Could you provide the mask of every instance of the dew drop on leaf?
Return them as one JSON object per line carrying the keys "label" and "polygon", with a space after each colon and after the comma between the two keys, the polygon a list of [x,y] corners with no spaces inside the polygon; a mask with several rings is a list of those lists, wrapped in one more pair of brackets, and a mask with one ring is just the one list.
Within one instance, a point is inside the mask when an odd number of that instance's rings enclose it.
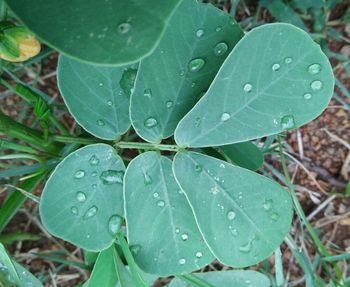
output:
{"label": "dew drop on leaf", "polygon": [[78,215],[78,208],[76,206],[72,206],[74,207],[71,207],[71,213],[75,215]]}
{"label": "dew drop on leaf", "polygon": [[219,193],[220,191],[218,187],[216,186],[215,186],[211,188],[210,187],[209,192],[214,195],[215,195]]}
{"label": "dew drop on leaf", "polygon": [[83,217],[85,219],[89,219],[93,217],[97,214],[98,208],[95,206],[93,206],[89,208],[86,212]]}
{"label": "dew drop on leaf", "polygon": [[146,172],[144,172],[144,183],[145,185],[149,185],[152,184],[152,179],[150,175]]}
{"label": "dew drop on leaf", "polygon": [[283,116],[281,120],[281,125],[283,130],[289,130],[295,127],[295,121],[293,116],[291,115],[285,115],[287,116]]}
{"label": "dew drop on leaf", "polygon": [[265,200],[264,204],[263,202],[263,206],[264,210],[268,211],[271,210],[273,204],[273,200],[269,199],[267,200]]}
{"label": "dew drop on leaf", "polygon": [[197,258],[201,258],[203,255],[204,254],[200,251],[198,251],[197,253],[196,251],[196,256]]}
{"label": "dew drop on leaf", "polygon": [[276,63],[272,65],[272,69],[273,71],[277,71],[280,70],[280,64]]}
{"label": "dew drop on leaf", "polygon": [[195,166],[195,171],[199,173],[200,172],[202,171],[202,166],[198,164]]}
{"label": "dew drop on leaf", "polygon": [[196,31],[196,35],[198,38],[202,38],[200,37],[204,36],[205,33],[203,29],[199,29]]}
{"label": "dew drop on leaf", "polygon": [[246,83],[243,88],[244,92],[248,93],[251,92],[253,87],[252,84],[248,83]]}
{"label": "dew drop on leaf", "polygon": [[225,42],[221,42],[217,44],[214,48],[214,55],[217,56],[221,56],[225,54],[228,50],[228,46]]}
{"label": "dew drop on leaf", "polygon": [[316,64],[312,64],[308,67],[308,71],[311,75],[315,75],[319,73],[320,73],[321,69],[322,68],[320,64],[314,63]]}
{"label": "dew drop on leaf", "polygon": [[107,171],[103,171],[100,175],[100,178],[103,184],[108,185],[117,184],[115,183],[122,184],[123,182],[124,173],[123,171],[111,170],[105,170]]}
{"label": "dew drop on leaf", "polygon": [[126,22],[122,22],[124,23],[120,23],[118,27],[118,32],[121,34],[125,34],[129,32],[131,28],[131,24]]}
{"label": "dew drop on leaf", "polygon": [[159,200],[157,203],[157,206],[160,207],[164,207],[165,206],[165,202],[163,200]]}
{"label": "dew drop on leaf", "polygon": [[158,123],[156,119],[152,117],[150,117],[146,119],[144,123],[144,126],[148,128],[152,128],[158,125]]}
{"label": "dew drop on leaf", "polygon": [[219,26],[217,27],[216,27],[215,31],[218,32],[222,30],[222,28],[223,27]]}
{"label": "dew drop on leaf", "polygon": [[104,85],[101,81],[99,84],[100,87],[103,87]]}
{"label": "dew drop on leaf", "polygon": [[293,61],[294,60],[290,57],[286,57],[284,60],[285,63],[287,64],[291,64]]}
{"label": "dew drop on leaf", "polygon": [[108,106],[113,106],[113,102],[110,100],[108,100],[107,103]]}
{"label": "dew drop on leaf", "polygon": [[101,119],[97,120],[97,125],[100,126],[104,126],[105,125],[105,121]]}
{"label": "dew drop on leaf", "polygon": [[248,253],[251,252],[252,248],[252,244],[253,240],[250,241],[245,244],[240,246],[239,249],[240,251],[244,253]]}
{"label": "dew drop on leaf", "polygon": [[150,98],[152,97],[152,90],[150,89],[145,89],[144,92],[144,96]]}
{"label": "dew drop on leaf", "polygon": [[173,101],[167,101],[166,104],[166,108],[170,109],[171,108],[173,107]]}
{"label": "dew drop on leaf", "polygon": [[181,235],[181,239],[184,241],[188,240],[188,234],[184,233]]}
{"label": "dew drop on leaf", "polygon": [[180,230],[177,226],[175,229],[175,233],[179,234],[178,233],[180,232]]}
{"label": "dew drop on leaf", "polygon": [[186,259],[184,258],[180,258],[182,259],[178,259],[180,260],[178,261],[180,265],[182,265],[186,264]]}
{"label": "dew drop on leaf", "polygon": [[323,86],[323,84],[320,80],[316,80],[312,82],[311,85],[311,89],[315,91],[321,90]]}
{"label": "dew drop on leaf", "polygon": [[191,60],[188,65],[189,71],[193,72],[197,72],[203,68],[205,64],[205,60],[201,58],[198,58]]}
{"label": "dew drop on leaf", "polygon": [[91,176],[94,177],[98,176],[97,175],[97,172],[95,171],[93,172],[92,172]]}
{"label": "dew drop on leaf", "polygon": [[224,122],[225,122],[231,118],[231,115],[230,114],[225,112],[225,114],[224,112],[221,116],[221,121]]}
{"label": "dew drop on leaf", "polygon": [[75,176],[73,176],[77,179],[80,179],[84,177],[85,175],[85,171],[83,170],[78,170],[75,174]]}
{"label": "dew drop on leaf", "polygon": [[154,191],[153,196],[154,198],[158,198],[159,197],[159,193],[155,192]]}
{"label": "dew drop on leaf", "polygon": [[97,156],[96,155],[92,155],[89,161],[90,165],[95,166],[99,164],[99,160]]}
{"label": "dew drop on leaf", "polygon": [[312,98],[312,94],[310,93],[305,93],[303,96],[304,99],[306,100],[310,100]]}
{"label": "dew drop on leaf", "polygon": [[76,197],[76,199],[80,202],[84,202],[86,201],[86,197],[85,193],[81,192],[77,192]]}
{"label": "dew drop on leaf", "polygon": [[270,217],[271,217],[272,220],[277,221],[279,218],[280,217],[278,213],[272,213]]}
{"label": "dew drop on leaf", "polygon": [[123,220],[120,216],[116,215],[112,215],[114,216],[111,216],[108,222],[108,229],[113,235],[117,233],[120,229],[122,225]]}
{"label": "dew drop on leaf", "polygon": [[236,216],[236,213],[233,211],[229,211],[227,214],[227,219],[230,220],[234,220]]}

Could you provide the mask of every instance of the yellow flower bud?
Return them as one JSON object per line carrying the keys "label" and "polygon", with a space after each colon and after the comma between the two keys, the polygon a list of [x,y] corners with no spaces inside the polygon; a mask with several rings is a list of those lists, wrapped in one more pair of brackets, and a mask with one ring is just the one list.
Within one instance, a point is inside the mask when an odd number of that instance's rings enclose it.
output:
{"label": "yellow flower bud", "polygon": [[12,62],[22,62],[27,60],[32,57],[36,56],[40,52],[41,48],[41,46],[39,42],[35,37],[32,36],[30,37],[19,40],[19,49],[20,55],[17,57],[10,57],[4,54],[0,54],[0,57],[5,60]]}

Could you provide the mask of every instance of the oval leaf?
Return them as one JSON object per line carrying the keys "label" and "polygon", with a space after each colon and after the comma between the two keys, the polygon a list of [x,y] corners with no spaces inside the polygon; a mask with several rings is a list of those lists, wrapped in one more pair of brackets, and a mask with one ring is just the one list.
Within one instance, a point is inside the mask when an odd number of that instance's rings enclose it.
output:
{"label": "oval leaf", "polygon": [[289,24],[276,23],[261,26],[248,33],[236,46],[224,63],[205,96],[197,104],[180,122],[175,133],[176,142],[181,146],[198,147],[225,145],[261,137],[300,127],[318,116],[326,107],[333,93],[334,79],[330,63],[319,47],[306,32]]}
{"label": "oval leaf", "polygon": [[[196,273],[192,274],[202,279],[214,286],[227,287],[251,287],[255,286],[262,287],[271,287],[270,282],[268,278],[264,275],[258,272],[249,270],[232,270],[228,271],[207,272],[203,273]],[[177,279],[172,280],[169,287],[188,287],[189,285],[180,279],[176,278]]]}
{"label": "oval leaf", "polygon": [[61,0],[37,0],[34,6],[32,2],[25,0],[5,0],[12,10],[24,23],[31,30],[46,43],[63,53],[75,58],[98,64],[121,65],[136,62],[145,56],[151,53],[158,43],[162,35],[168,20],[181,0],[146,0],[140,1],[134,0],[102,1],[91,1],[81,0],[77,1]]}
{"label": "oval leaf", "polygon": [[246,267],[257,263],[268,257],[281,243],[289,229],[292,218],[292,202],[288,193],[280,186],[269,179],[250,171],[198,153],[190,152],[181,152],[175,156],[173,167],[176,180],[184,191],[193,211],[200,230],[209,247],[218,260],[227,265],[237,267]]}
{"label": "oval leaf", "polygon": [[[193,106],[208,88],[211,82],[228,54],[244,34],[236,22],[226,13],[209,4],[199,3],[194,0],[184,0],[176,11],[170,22],[167,30],[159,45],[152,55],[146,58],[141,62],[139,72],[131,102],[131,119],[137,133],[146,140],[152,142],[158,142],[172,135],[178,122]],[[187,16],[190,10],[191,17]]]}
{"label": "oval leaf", "polygon": [[63,160],[55,169],[48,180],[43,191],[40,203],[40,213],[43,224],[51,234],[61,238],[89,251],[98,251],[103,250],[110,246],[114,240],[114,233],[119,226],[120,220],[120,216],[123,216],[123,203],[122,186],[125,167],[123,162],[114,149],[108,145],[102,144],[97,144],[84,147],[72,153]]}
{"label": "oval leaf", "polygon": [[182,191],[175,181],[172,171],[172,165],[170,160],[154,152],[147,152],[134,159],[129,165],[126,171],[124,193],[128,240],[130,245],[134,246],[135,260],[141,269],[145,272],[162,276],[191,272],[204,266],[213,260],[213,256],[207,248],[197,227],[191,210]]}
{"label": "oval leaf", "polygon": [[59,60],[58,71],[58,86],[65,102],[70,112],[78,123],[85,129],[92,134],[100,138],[108,140],[113,140],[127,131],[130,125],[129,114],[129,92],[128,87],[133,84],[137,72],[136,66],[122,67],[106,67],[96,66],[79,62],[61,55]]}

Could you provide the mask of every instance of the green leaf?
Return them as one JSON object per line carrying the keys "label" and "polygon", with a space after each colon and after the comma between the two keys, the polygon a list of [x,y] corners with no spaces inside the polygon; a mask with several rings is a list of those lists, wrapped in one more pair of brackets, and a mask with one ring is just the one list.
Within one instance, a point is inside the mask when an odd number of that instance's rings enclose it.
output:
{"label": "green leaf", "polygon": [[13,263],[8,255],[6,250],[4,246],[0,242],[0,279],[1,279],[0,283],[3,281],[9,284],[11,283],[15,285],[20,285],[20,281],[21,281],[16,269],[15,268]]}
{"label": "green leaf", "polygon": [[311,39],[307,33],[291,25],[279,23],[263,25],[249,32],[235,47],[224,63],[206,94],[197,104],[180,122],[175,132],[176,143],[183,147],[199,147],[225,145],[249,140],[282,132],[302,126],[317,117],[326,107],[333,93],[334,79],[330,63],[317,44]]}
{"label": "green leaf", "polygon": [[154,152],[148,152],[140,155],[131,162],[126,170],[124,191],[128,241],[134,253],[135,260],[141,269],[147,273],[165,276],[191,272],[204,266],[213,260],[213,256],[207,248],[197,227],[191,210],[182,191],[175,181],[172,172],[171,160]]}
{"label": "green leaf", "polygon": [[[252,286],[267,287],[271,287],[270,282],[268,278],[264,275],[255,271],[247,270],[231,270],[229,271],[222,271],[199,273],[192,274],[216,286],[225,287],[232,287],[230,286],[239,287],[247,287]],[[192,286],[188,284],[179,279],[173,279],[168,287],[189,287]]]}
{"label": "green leaf", "polygon": [[105,250],[100,253],[97,259],[87,286],[90,287],[98,287],[102,286],[107,287],[115,287],[118,281],[118,279],[116,271],[116,267],[114,261],[114,245]]}
{"label": "green leaf", "polygon": [[280,0],[260,0],[260,5],[261,5],[269,10],[273,17],[278,21],[292,24],[306,31],[307,31],[307,27],[305,25],[303,21],[300,17],[290,6],[290,5],[284,3],[284,1]]}
{"label": "green leaf", "polygon": [[122,287],[144,287],[143,285],[139,286],[134,283],[136,282],[133,282],[132,277],[130,273],[122,261],[118,253],[115,249],[113,249],[114,253],[114,264],[116,267],[117,277],[118,275],[119,280],[118,285]]}
{"label": "green leaf", "polygon": [[20,265],[18,263],[14,262],[14,265],[18,274],[19,274],[20,280],[20,287],[43,287],[43,285],[40,280],[39,280],[32,274],[30,272]]}
{"label": "green leaf", "polygon": [[263,163],[264,159],[263,154],[259,148],[251,142],[243,142],[241,143],[233,144],[219,147],[220,152],[224,154],[225,158],[241,167],[252,170],[258,170]]}
{"label": "green leaf", "polygon": [[291,223],[293,211],[292,202],[288,193],[280,186],[269,179],[250,171],[198,153],[190,152],[181,152],[174,157],[173,169],[176,180],[184,191],[193,211],[199,228],[207,244],[218,260],[226,265],[240,268],[256,264],[269,256],[281,243],[289,229]]}
{"label": "green leaf", "polygon": [[152,55],[146,58],[141,62],[135,86],[135,90],[132,96],[130,110],[132,123],[137,133],[146,140],[152,142],[158,142],[172,135],[178,122],[193,106],[205,92],[225,59],[234,46],[243,36],[243,32],[233,18],[211,5],[198,2],[194,0],[184,0],[172,17],[167,30],[159,45]]}
{"label": "green leaf", "polygon": [[113,243],[117,227],[119,227],[121,218],[123,214],[123,203],[122,186],[124,171],[125,170],[124,163],[113,148],[104,144],[94,144],[82,148],[72,153],[63,160],[55,169],[48,180],[41,197],[40,206],[40,213],[43,224],[51,234],[61,238],[89,251],[100,251],[107,248]]}
{"label": "green leaf", "polygon": [[96,66],[79,62],[63,56],[59,58],[58,73],[58,85],[64,100],[70,112],[79,124],[90,133],[102,139],[113,140],[127,131],[130,125],[129,114],[129,98],[128,91],[124,91],[121,83],[125,86],[125,75],[136,76],[136,65],[125,67],[106,67]]}
{"label": "green leaf", "polygon": [[7,4],[26,26],[36,34],[39,38],[50,46],[67,55],[88,62],[107,65],[121,65],[136,62],[151,53],[157,45],[172,14],[181,0],[145,0],[141,1],[133,0],[104,1],[80,0],[76,1],[62,0],[39,0],[34,3],[26,0],[6,0]]}

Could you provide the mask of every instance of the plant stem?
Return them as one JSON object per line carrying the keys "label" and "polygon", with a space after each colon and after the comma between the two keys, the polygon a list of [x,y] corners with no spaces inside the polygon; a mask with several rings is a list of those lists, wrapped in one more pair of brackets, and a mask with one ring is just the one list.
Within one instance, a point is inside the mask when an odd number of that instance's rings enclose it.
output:
{"label": "plant stem", "polygon": [[185,274],[181,275],[175,276],[182,280],[189,283],[195,285],[193,286],[204,287],[216,287],[211,284],[192,274]]}
{"label": "plant stem", "polygon": [[[283,172],[286,179],[286,183],[293,201],[294,206],[297,213],[303,224],[304,224],[317,248],[318,252],[323,256],[330,256],[331,254],[321,241],[318,236],[314,229],[307,219],[307,218],[298,199],[293,185],[289,174],[285,156],[283,152],[282,145],[280,137],[278,137],[278,141],[280,145],[279,151],[282,165]],[[338,265],[334,264],[334,266],[338,279],[342,279],[342,273]]]}
{"label": "plant stem", "polygon": [[127,142],[121,141],[115,143],[115,147],[123,149],[135,149],[148,150],[152,150],[171,151],[176,152],[180,150],[181,150],[181,148],[175,145],[155,144],[151,143],[137,142]]}
{"label": "plant stem", "polygon": [[25,152],[32,154],[39,154],[39,151],[36,150],[31,147],[22,145],[16,143],[10,142],[6,140],[0,139],[0,148],[3,149],[10,149],[18,151]]}
{"label": "plant stem", "polygon": [[60,135],[50,135],[49,138],[50,139],[57,142],[68,143],[87,144],[91,144],[104,142],[105,141],[95,138],[87,138],[70,136]]}
{"label": "plant stem", "polygon": [[7,135],[7,136],[17,138],[32,145],[33,146],[38,149],[54,155],[58,155],[62,146],[45,140],[43,136],[39,131],[35,130],[15,121],[9,117],[4,114],[0,112],[0,133]]}

